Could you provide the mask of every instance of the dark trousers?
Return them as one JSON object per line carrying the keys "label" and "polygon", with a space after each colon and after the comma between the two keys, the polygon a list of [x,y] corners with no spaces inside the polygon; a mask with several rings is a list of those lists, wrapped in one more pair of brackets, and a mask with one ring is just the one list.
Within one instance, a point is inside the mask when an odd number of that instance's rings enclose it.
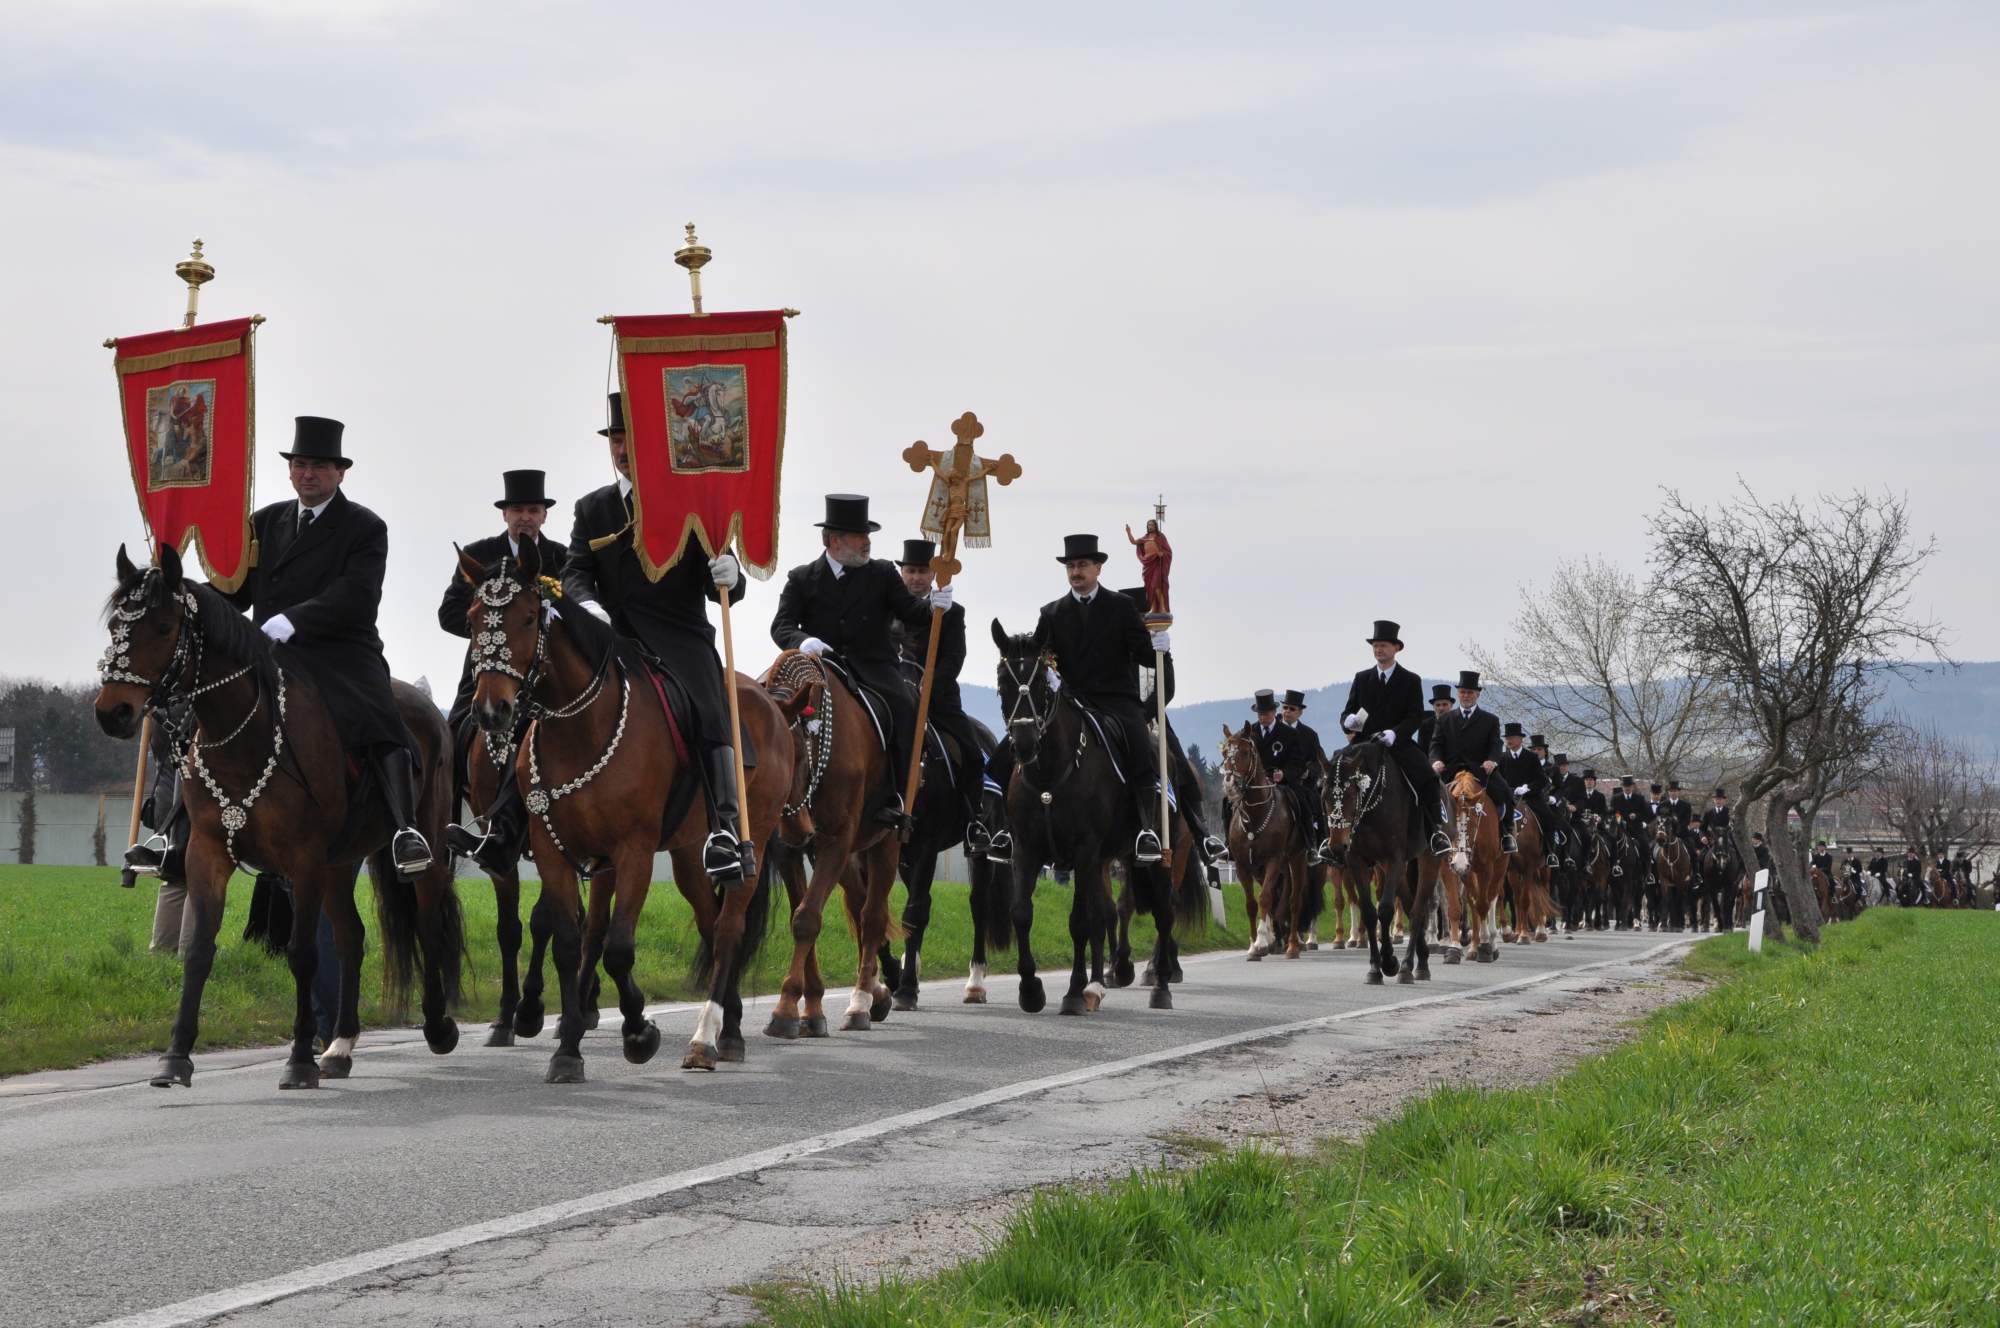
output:
{"label": "dark trousers", "polygon": [[940,733],[949,737],[960,751],[953,761],[954,790],[966,816],[976,816],[984,766],[984,758],[977,731],[961,708],[937,708],[934,697],[933,709],[929,716],[929,723]]}
{"label": "dark trousers", "polygon": [[1429,758],[1418,742],[1400,739],[1386,749],[1407,778],[1418,800],[1420,814],[1425,815],[1425,825],[1431,824],[1431,818],[1438,815],[1443,794],[1437,776],[1432,770]]}

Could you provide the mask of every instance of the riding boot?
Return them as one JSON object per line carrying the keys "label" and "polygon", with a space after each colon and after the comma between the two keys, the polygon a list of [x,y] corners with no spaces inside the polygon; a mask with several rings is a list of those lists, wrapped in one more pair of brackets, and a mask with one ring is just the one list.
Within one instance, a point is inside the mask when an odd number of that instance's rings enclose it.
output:
{"label": "riding boot", "polygon": [[754,846],[740,839],[740,813],[733,747],[711,748],[704,756],[710,802],[710,834],[703,846],[703,868],[714,883],[726,885],[755,880],[757,871]]}
{"label": "riding boot", "polygon": [[378,746],[369,753],[381,786],[394,833],[390,848],[392,860],[399,877],[410,878],[427,869],[432,863],[431,849],[416,827],[415,760],[406,748]]}
{"label": "riding boot", "polygon": [[1005,802],[996,786],[989,784],[982,790],[980,819],[972,827],[984,841],[983,854],[988,862],[999,865],[1005,865],[1011,862],[1011,838],[1007,827]]}
{"label": "riding boot", "polygon": [[1446,813],[1442,799],[1424,799],[1419,795],[1419,802],[1430,850],[1435,855],[1442,856],[1452,852],[1451,840],[1445,829]]}
{"label": "riding boot", "polygon": [[473,827],[454,823],[446,828],[445,841],[453,852],[472,859],[488,875],[504,875],[513,872],[525,849],[528,828],[518,781],[510,774],[500,782],[494,799],[485,816],[486,830],[481,835]]}

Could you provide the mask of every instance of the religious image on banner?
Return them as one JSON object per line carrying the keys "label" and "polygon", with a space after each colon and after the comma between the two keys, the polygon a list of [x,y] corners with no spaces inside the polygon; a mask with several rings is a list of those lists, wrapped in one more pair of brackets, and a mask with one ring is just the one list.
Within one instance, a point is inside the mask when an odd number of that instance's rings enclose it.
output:
{"label": "religious image on banner", "polygon": [[766,579],[777,570],[778,500],[785,434],[787,329],[783,311],[615,317],[611,318],[634,483],[635,549],[648,576],[658,580],[694,547],[709,559],[730,548],[750,574]]}
{"label": "religious image on banner", "polygon": [[134,488],[152,540],[186,554],[196,548],[209,582],[224,592],[240,587],[255,562],[255,540],[250,526],[254,432],[253,336],[258,319],[246,318],[115,339],[113,347],[127,457]]}
{"label": "religious image on banner", "polygon": [[670,459],[674,473],[745,472],[749,466],[749,422],[747,370],[742,364],[700,364],[665,368],[665,396],[670,412],[667,422],[671,440]]}
{"label": "religious image on banner", "polygon": [[146,400],[148,435],[146,486],[148,493],[172,487],[201,487],[210,483],[213,445],[211,422],[214,411],[216,384],[214,379],[176,381],[165,386],[147,389]]}

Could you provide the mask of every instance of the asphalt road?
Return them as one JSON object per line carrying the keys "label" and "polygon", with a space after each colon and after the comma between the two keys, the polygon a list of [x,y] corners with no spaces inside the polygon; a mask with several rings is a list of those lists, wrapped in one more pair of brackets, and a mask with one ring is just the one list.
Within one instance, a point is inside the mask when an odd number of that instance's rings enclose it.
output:
{"label": "asphalt road", "polygon": [[[525,1238],[600,1234],[643,1217],[673,1216],[683,1259],[718,1285],[770,1271],[729,1243],[725,1221],[704,1222],[702,1197],[733,1181],[804,1170],[822,1179],[791,1219],[838,1234],[859,1219],[843,1205],[844,1169],[877,1166],[882,1144],[947,1126],[977,1144],[982,1120],[1032,1139],[1038,1118],[1065,1112],[1081,1085],[1115,1081],[1133,1098],[1247,1044],[1334,1029],[1388,1040],[1419,1036],[1473,1001],[1498,999],[1587,966],[1614,967],[1660,945],[1660,936],[1601,935],[1506,948],[1498,964],[1433,965],[1434,981],[1418,986],[1365,986],[1363,953],[1325,951],[1248,965],[1238,953],[1191,958],[1171,1011],[1150,1011],[1139,988],[1112,992],[1102,1012],[1076,1019],[1046,1011],[1030,1017],[1015,1006],[1012,977],[994,977],[991,1006],[963,1007],[957,979],[928,986],[924,1008],[831,1040],[782,1043],[759,1037],[769,1001],[746,1010],[749,1061],[700,1075],[676,1068],[695,1010],[665,1007],[661,1055],[639,1068],[621,1059],[611,1018],[584,1042],[589,1083],[545,1086],[549,1034],[508,1049],[480,1048],[475,1027],[449,1057],[434,1057],[409,1034],[362,1035],[353,1077],[308,1093],[277,1091],[282,1052],[197,1053],[193,1089],[149,1088],[150,1059],[0,1081],[0,1324],[184,1323],[304,1321],[306,1304],[391,1285],[407,1289],[412,1271],[441,1270]],[[497,1321],[462,1289],[425,1322]],[[948,1155],[925,1159],[926,1175],[951,1177],[962,1200],[981,1185]],[[563,1322],[559,1306],[509,1299],[518,1322]],[[615,1257],[615,1241],[567,1245],[564,1264]],[[386,1322],[380,1302],[356,1322]]]}

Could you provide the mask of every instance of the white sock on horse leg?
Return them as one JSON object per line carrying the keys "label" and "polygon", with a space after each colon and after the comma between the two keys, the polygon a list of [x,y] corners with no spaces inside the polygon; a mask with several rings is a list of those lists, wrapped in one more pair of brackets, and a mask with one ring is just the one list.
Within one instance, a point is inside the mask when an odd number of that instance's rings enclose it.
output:
{"label": "white sock on horse leg", "polygon": [[719,1033],[723,1024],[723,1011],[719,1004],[711,1000],[704,1004],[690,1042],[714,1048],[718,1044]]}
{"label": "white sock on horse leg", "polygon": [[852,991],[845,1013],[850,1015],[869,1011],[872,1005],[872,994],[858,987]]}
{"label": "white sock on horse leg", "polygon": [[336,1037],[329,1045],[324,1054],[328,1056],[338,1056],[351,1058],[354,1050],[356,1039],[351,1037]]}

